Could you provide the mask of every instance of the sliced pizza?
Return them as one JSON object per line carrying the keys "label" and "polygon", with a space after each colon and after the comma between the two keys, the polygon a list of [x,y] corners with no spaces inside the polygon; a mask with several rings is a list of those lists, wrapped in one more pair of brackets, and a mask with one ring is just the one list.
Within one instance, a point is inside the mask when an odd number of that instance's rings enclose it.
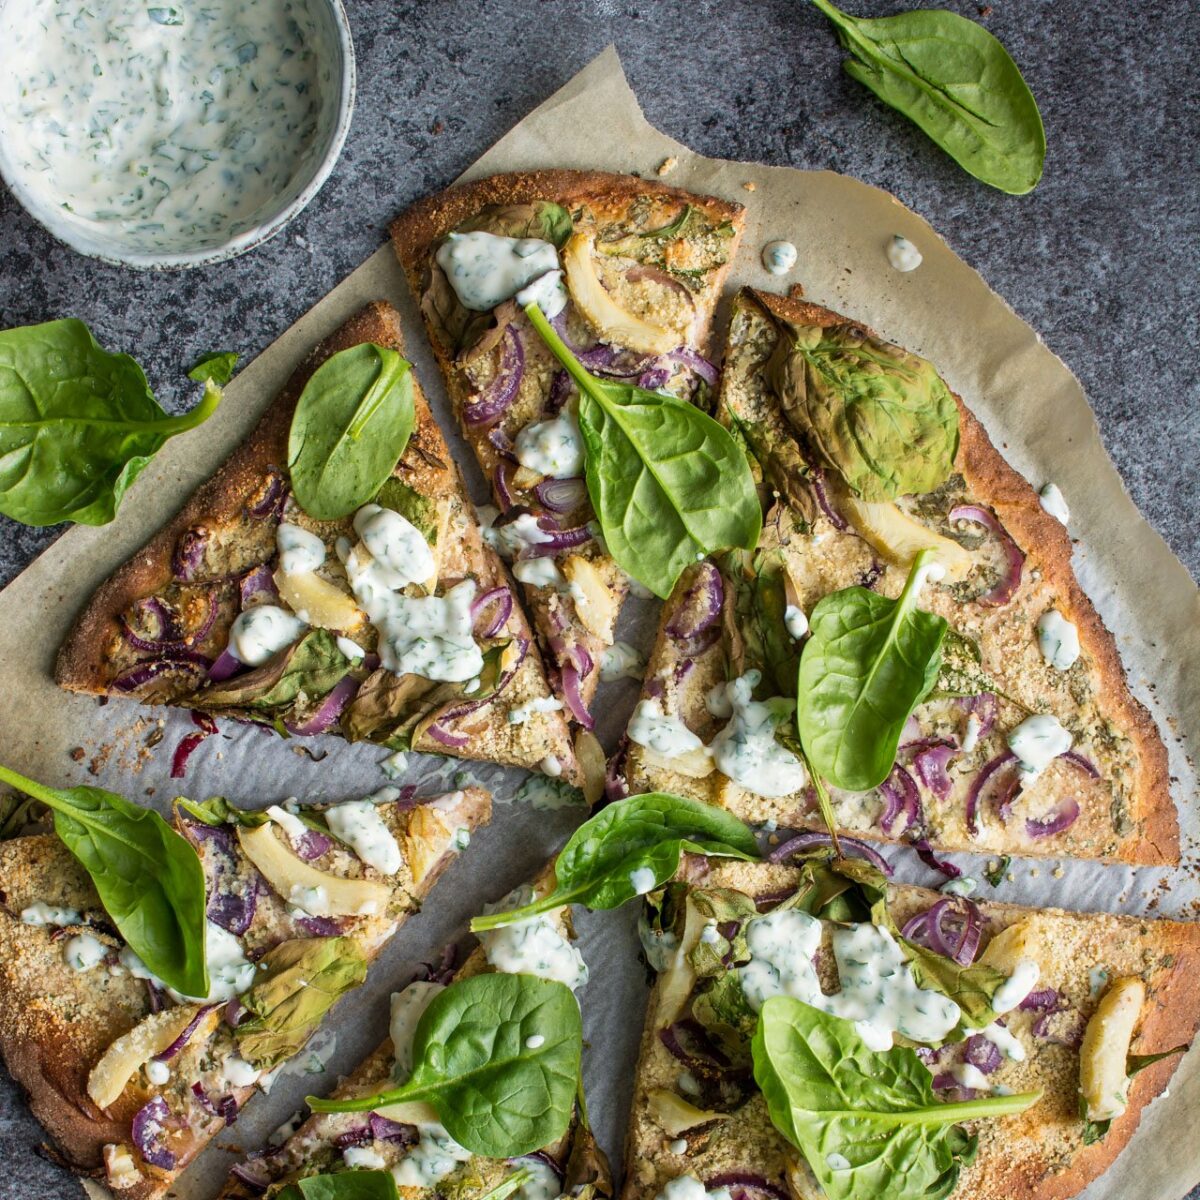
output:
{"label": "sliced pizza", "polygon": [[[558,907],[514,926],[484,934],[478,947],[456,971],[447,963],[427,968],[391,998],[390,1035],[319,1106],[329,1111],[314,1112],[279,1145],[233,1166],[223,1199],[277,1194],[301,1180],[350,1172],[386,1175],[368,1195],[416,1197],[569,1196],[592,1200],[613,1195],[609,1166],[575,1100],[577,1094],[578,1006],[569,993],[587,981],[587,968],[573,940],[568,909]],[[463,1055],[457,1037],[474,1022],[484,1061],[471,1063],[482,1078],[467,1114],[459,1098],[446,1095],[450,1110],[444,1115],[427,1100],[398,1100],[389,1095],[426,1072],[421,1049],[435,1039],[450,1071]],[[522,1113],[536,1113],[541,1109],[559,1110],[552,1138],[539,1146],[523,1142]],[[480,1154],[456,1141],[445,1126],[457,1117],[469,1125],[468,1137],[501,1138],[510,1154]],[[529,1079],[552,1080],[561,1054],[577,1077],[565,1079],[562,1097],[533,1087]],[[525,904],[548,889],[547,881],[519,889],[499,904],[504,907]],[[567,1023],[553,1019],[554,992],[566,993]],[[532,997],[517,1006],[509,993],[518,990]],[[499,974],[518,977],[492,984],[483,978]]]}
{"label": "sliced pizza", "polygon": [[[133,821],[108,861],[103,846],[85,841],[80,857],[101,867],[91,875],[57,834],[32,833],[0,843],[0,1055],[50,1136],[52,1154],[73,1172],[103,1181],[121,1200],[147,1200],[164,1195],[182,1170],[310,1039],[337,998],[361,984],[378,951],[420,905],[439,875],[490,816],[491,797],[479,788],[422,798],[388,787],[373,797],[339,804],[275,806],[262,812],[237,811],[222,800],[177,801],[174,824],[183,841],[162,825],[162,837],[176,844],[168,865],[145,875],[182,877],[198,863],[196,916],[209,991],[199,996],[181,994],[148,967],[146,957],[170,976],[170,937],[156,926],[152,888],[116,872],[116,862],[137,866],[138,831],[161,819],[130,804],[108,819]],[[100,895],[123,897],[124,908],[102,905]]]}
{"label": "sliced pizza", "polygon": [[[98,589],[60,650],[55,679],[67,689],[177,705],[302,736],[329,733],[402,751],[412,749],[527,767],[577,783],[582,781],[566,721],[552,699],[540,655],[501,561],[483,542],[476,514],[430,409],[403,358],[398,315],[377,302],[360,311],[313,352],[267,411],[246,442],[166,527]],[[381,457],[389,444],[404,448],[398,459]]]}
{"label": "sliced pizza", "polygon": [[852,321],[805,301],[743,290],[736,301],[720,399],[720,416],[742,438],[760,469],[765,518],[757,552],[724,554],[688,570],[665,609],[640,702],[629,728],[628,779],[634,790],[672,790],[720,804],[749,821],[812,829],[824,826],[819,788],[840,831],[866,837],[984,853],[1062,855],[1154,864],[1179,861],[1177,815],[1169,792],[1165,748],[1152,720],[1127,687],[1115,642],[1072,574],[1068,532],[992,445],[982,426],[926,360],[885,342]]}
{"label": "sliced pizza", "polygon": [[[587,731],[593,723],[589,708],[631,579],[617,562],[633,560],[635,545],[623,555],[601,537],[592,502],[601,483],[594,472],[634,477],[640,468],[635,455],[602,445],[612,420],[580,431],[578,382],[520,306],[534,299],[581,367],[606,383],[637,385],[646,392],[681,397],[707,411],[718,376],[710,354],[713,313],[743,226],[742,206],[637,178],[593,172],[549,171],[491,177],[429,197],[408,210],[391,227],[393,242],[420,306],[462,429],[491,485],[498,512],[489,538],[513,560],[566,710]],[[650,472],[629,506],[653,513]],[[653,534],[666,534],[676,517],[666,505]],[[693,497],[714,489],[714,479],[693,485]],[[683,522],[677,544],[687,540]]]}
{"label": "sliced pizza", "polygon": [[1066,1200],[1102,1173],[1131,1138],[1146,1104],[1163,1092],[1200,1019],[1192,978],[1200,965],[1200,925],[986,903],[888,883],[868,863],[815,858],[796,866],[725,862],[650,895],[641,928],[647,956],[657,974],[641,1048],[626,1154],[625,1200],[750,1194],[812,1200],[873,1200],[887,1195],[978,1200]]}

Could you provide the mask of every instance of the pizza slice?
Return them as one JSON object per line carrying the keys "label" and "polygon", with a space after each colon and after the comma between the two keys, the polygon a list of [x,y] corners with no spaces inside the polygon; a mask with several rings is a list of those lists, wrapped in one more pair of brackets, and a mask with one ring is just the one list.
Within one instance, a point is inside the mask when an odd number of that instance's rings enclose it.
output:
{"label": "pizza slice", "polygon": [[[97,590],[59,652],[55,679],[67,689],[177,705],[302,736],[329,733],[402,751],[412,749],[538,769],[576,784],[582,781],[566,722],[552,700],[539,653],[499,557],[483,543],[476,514],[430,409],[404,359],[398,315],[384,303],[368,305],[314,350],[267,411],[246,442],[165,528]],[[404,445],[399,460],[379,458],[389,444]]]}
{"label": "pizza slice", "polygon": [[815,784],[826,780],[833,821],[846,834],[982,853],[1064,855],[1153,864],[1178,862],[1180,841],[1163,743],[1149,715],[1127,688],[1115,642],[1072,574],[1068,532],[992,445],[981,425],[926,361],[886,342],[842,316],[802,300],[743,290],[736,301],[720,400],[721,418],[737,431],[758,464],[766,516],[756,553],[733,552],[694,566],[681,580],[664,611],[641,700],[629,729],[628,781],[635,790],[668,789],[720,804],[747,820],[815,830],[825,825]]}
{"label": "pizza slice", "polygon": [[[617,561],[631,562],[598,534],[591,463],[604,461],[613,474],[632,477],[639,469],[630,455],[618,458],[595,432],[581,431],[579,386],[519,306],[534,298],[581,366],[601,380],[685,398],[708,411],[718,375],[710,359],[713,314],[744,222],[741,206],[637,178],[593,172],[547,171],[491,177],[426,198],[398,218],[391,227],[395,249],[417,297],[460,424],[490,482],[498,512],[489,537],[514,561],[513,573],[522,584],[562,702],[583,730],[593,728],[589,708],[630,580]],[[625,510],[652,510],[649,479]],[[711,499],[713,480],[696,486]],[[665,512],[658,533],[666,530],[671,515]]]}
{"label": "pizza slice", "polygon": [[1145,1105],[1163,1092],[1200,1019],[1192,978],[1200,963],[1200,925],[983,902],[888,883],[870,864],[821,857],[793,866],[725,862],[651,894],[641,926],[648,960],[657,971],[641,1048],[626,1154],[625,1200],[750,1194],[812,1200],[872,1200],[887,1196],[960,1197],[975,1200],[1066,1200],[1102,1174],[1131,1138]]}
{"label": "pizza slice", "polygon": [[[578,1093],[577,1057],[571,1059],[576,1076],[548,1106],[560,1110],[551,1138],[540,1146],[510,1140],[523,1134],[510,1122],[501,1137],[510,1141],[503,1155],[475,1153],[455,1140],[442,1122],[453,1120],[460,1101],[447,1096],[450,1112],[444,1117],[426,1100],[396,1100],[387,1095],[420,1073],[423,1017],[437,1022],[424,1041],[435,1037],[451,1064],[461,1055],[456,1035],[481,1014],[486,1036],[483,1062],[474,1066],[491,1077],[480,1085],[468,1119],[473,1135],[494,1136],[494,1112],[506,1105],[514,1114],[538,1109],[538,1103],[523,1103],[516,1093],[530,1084],[524,1069],[535,1061],[538,1079],[554,1075],[549,1049],[558,1040],[548,1011],[537,1010],[517,1023],[509,996],[493,985],[512,985],[552,1001],[555,991],[575,990],[587,981],[587,968],[576,946],[567,908],[543,912],[520,925],[484,934],[481,943],[455,971],[453,950],[391,997],[390,1035],[319,1106],[343,1111],[315,1111],[279,1145],[233,1166],[221,1198],[287,1195],[304,1180],[354,1172],[380,1190],[361,1193],[381,1197],[436,1197],[571,1196],[589,1200],[613,1195],[609,1166],[574,1099]],[[545,878],[506,897],[497,907],[524,904],[548,890]],[[569,1042],[577,1056],[578,1006],[567,991],[572,1028]],[[435,1001],[451,1013],[429,1011]],[[506,973],[517,980],[485,979]]]}
{"label": "pizza slice", "polygon": [[[50,1136],[53,1155],[71,1171],[103,1181],[121,1200],[147,1200],[164,1195],[180,1172],[304,1046],[338,998],[363,982],[369,963],[420,904],[442,872],[490,816],[491,796],[478,788],[422,798],[389,787],[372,797],[338,804],[274,806],[260,813],[234,809],[221,799],[176,802],[174,825],[182,840],[163,827],[162,837],[177,846],[169,867],[137,874],[119,845],[114,852],[130,873],[89,874],[58,834],[33,833],[0,843],[0,1054]],[[209,992],[202,996],[181,995],[146,965],[148,957],[169,977],[177,964],[168,950],[166,967],[151,956],[172,943],[155,927],[151,876],[182,876],[195,867],[199,857],[197,922],[204,925],[203,949]],[[128,845],[137,846],[137,831],[162,819],[127,803]],[[116,889],[126,907],[100,903]],[[98,851],[89,843],[80,853],[91,862]]]}

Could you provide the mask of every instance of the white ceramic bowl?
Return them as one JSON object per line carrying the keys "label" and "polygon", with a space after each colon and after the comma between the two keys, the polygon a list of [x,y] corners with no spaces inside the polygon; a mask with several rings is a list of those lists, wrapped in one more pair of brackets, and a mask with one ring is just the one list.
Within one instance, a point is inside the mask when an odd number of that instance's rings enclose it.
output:
{"label": "white ceramic bowl", "polygon": [[[306,207],[324,184],[339,157],[351,123],[356,93],[356,74],[352,36],[342,0],[311,0],[314,18],[325,26],[322,39],[330,56],[332,102],[324,105],[316,135],[307,146],[297,148],[297,165],[286,187],[253,226],[218,243],[169,246],[151,251],[132,245],[119,228],[102,228],[73,218],[35,189],[29,188],[7,149],[3,125],[0,121],[0,177],[24,208],[54,236],[82,254],[115,264],[144,269],[163,269],[199,266],[227,260],[254,248],[275,235]],[[0,0],[0,9],[7,3],[18,4],[24,0]],[[267,3],[271,0],[252,0],[256,3]]]}

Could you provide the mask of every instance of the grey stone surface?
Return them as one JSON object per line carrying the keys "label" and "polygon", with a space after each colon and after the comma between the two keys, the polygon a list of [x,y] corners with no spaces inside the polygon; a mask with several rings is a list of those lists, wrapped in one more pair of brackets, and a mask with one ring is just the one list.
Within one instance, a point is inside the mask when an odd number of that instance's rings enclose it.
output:
{"label": "grey stone surface", "polygon": [[[72,314],[88,321],[102,342],[138,356],[168,408],[186,407],[194,398],[181,369],[204,350],[232,348],[254,355],[379,245],[388,219],[417,196],[445,185],[495,139],[614,40],[650,121],[705,154],[841,171],[889,190],[930,221],[1080,376],[1097,414],[1104,440],[1136,502],[1197,578],[1200,426],[1195,348],[1200,339],[1196,258],[1200,242],[1200,121],[1200,11],[1193,1],[997,0],[980,19],[1008,46],[1038,98],[1050,143],[1044,180],[1031,196],[1013,199],[969,178],[908,123],[840,73],[840,50],[821,16],[797,0],[676,0],[672,3],[346,0],[355,33],[360,82],[356,117],[341,161],[320,196],[282,236],[232,263],[190,273],[138,274],[84,260],[51,239],[0,188],[0,325],[11,326]],[[10,1081],[0,1081],[0,1200],[31,1200],[77,1194],[65,1173],[26,1152],[40,1137]],[[56,535],[0,521],[0,582],[11,578]],[[850,7],[863,14],[895,11],[894,3],[862,0]],[[947,0],[960,13],[979,17],[978,6]]]}

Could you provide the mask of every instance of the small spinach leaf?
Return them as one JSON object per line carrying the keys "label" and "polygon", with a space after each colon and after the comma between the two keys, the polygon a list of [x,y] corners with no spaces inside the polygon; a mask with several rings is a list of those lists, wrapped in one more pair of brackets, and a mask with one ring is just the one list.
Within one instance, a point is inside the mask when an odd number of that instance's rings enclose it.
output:
{"label": "small spinach leaf", "polygon": [[784,559],[779,551],[751,553],[737,550],[722,556],[718,565],[733,602],[723,608],[722,616],[735,674],[739,676],[752,669],[760,671],[762,681],[754,693],[759,701],[775,697],[795,698],[800,657],[800,644],[789,635],[785,622],[787,607],[787,575]]}
{"label": "small spinach leaf", "polygon": [[582,1043],[580,1008],[574,994],[564,984],[527,975],[489,973],[455,982],[436,996],[418,1022],[413,1041],[414,1070],[405,1085],[370,1096],[325,1100],[307,1097],[314,1112],[369,1111],[399,1102],[423,1100],[433,1105],[449,1135],[473,1153],[499,1159],[526,1154],[560,1138],[570,1123],[577,1093]]}
{"label": "small spinach leaf", "polygon": [[968,172],[988,185],[1013,195],[1031,192],[1041,177],[1046,149],[1045,132],[1035,99],[1015,63],[1000,42],[982,26],[955,13],[938,9],[918,10],[875,19],[855,18],[837,9],[829,0],[812,0],[836,28],[840,43],[851,55],[843,65],[849,75],[872,90],[884,102],[909,118]]}
{"label": "small spinach leaf", "polygon": [[392,1173],[385,1170],[367,1170],[355,1169],[297,1179],[285,1187],[277,1194],[276,1200],[397,1200],[398,1192]]}
{"label": "small spinach leaf", "polygon": [[941,1200],[955,1190],[961,1166],[973,1159],[977,1143],[956,1122],[1024,1112],[1040,1098],[1041,1092],[989,1097],[955,1104],[941,1104],[933,1094],[930,1072],[911,1049],[897,1047],[885,1052],[870,1051],[850,1022],[788,997],[775,995],[764,1003],[752,1044],[755,1079],[762,1092],[773,1124],[804,1156],[828,1200],[866,1200],[885,1195],[892,1200]]}
{"label": "small spinach leaf", "polygon": [[927,696],[937,677],[947,621],[915,607],[930,551],[918,553],[900,597],[892,601],[860,586],[843,589],[821,599],[810,615],[810,637],[801,656],[797,702],[797,723],[802,745],[813,771],[837,787],[852,791],[866,791],[878,786],[892,770],[903,725],[917,704]]}
{"label": "small spinach leaf", "polygon": [[726,429],[690,403],[668,394],[598,379],[583,368],[534,303],[524,311],[550,349],[574,379],[580,389],[579,422],[585,445],[587,489],[609,551],[620,567],[661,598],[667,598],[684,568],[702,556],[726,548],[754,549],[761,529],[761,510],[746,455]]}
{"label": "small spinach leaf", "polygon": [[290,479],[297,501],[309,516],[321,521],[344,518],[372,499],[391,475],[408,442],[414,424],[413,383],[410,364],[394,351],[367,342],[335,353],[316,370],[303,389],[292,419],[288,450]]}
{"label": "small spinach leaf", "polygon": [[579,903],[593,909],[612,909],[663,884],[675,874],[683,851],[748,860],[759,858],[757,843],[751,830],[728,811],[690,799],[657,792],[634,796],[609,805],[579,827],[555,860],[555,888],[547,895],[513,911],[474,918],[470,927],[475,932],[502,926],[572,903]]}
{"label": "small spinach leaf", "polygon": [[202,383],[210,381],[219,386],[227,385],[233,377],[239,356],[237,352],[211,352],[203,355],[188,372],[188,378]]}
{"label": "small spinach leaf", "polygon": [[1011,856],[1005,855],[996,861],[994,866],[990,865],[985,869],[984,874],[990,886],[994,888],[1000,886],[1009,870],[1011,863]]}
{"label": "small spinach leaf", "polygon": [[190,997],[207,997],[210,988],[205,955],[205,877],[197,852],[154,811],[143,808],[114,793],[87,785],[63,790],[50,788],[0,765],[0,780],[41,802],[53,811],[55,832],[92,878],[102,905],[127,943],[155,975],[181,994]]}
{"label": "small spinach leaf", "polygon": [[189,412],[172,418],[156,402],[141,367],[131,356],[104,351],[81,320],[68,319],[0,331],[0,512],[26,525],[43,526],[67,521],[100,526],[113,520],[125,492],[169,437],[201,425],[218,406],[221,391],[210,381],[199,404]]}

